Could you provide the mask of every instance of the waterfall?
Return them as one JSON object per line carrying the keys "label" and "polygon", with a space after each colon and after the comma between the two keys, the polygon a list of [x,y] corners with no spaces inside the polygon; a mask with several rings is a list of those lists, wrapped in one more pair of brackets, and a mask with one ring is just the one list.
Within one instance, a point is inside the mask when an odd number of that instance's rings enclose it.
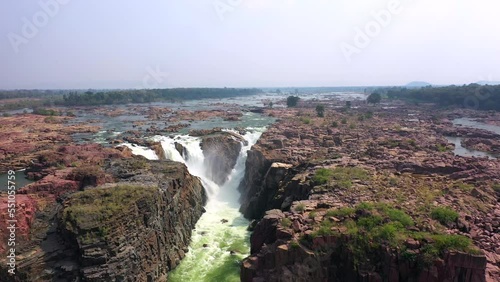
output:
{"label": "waterfall", "polygon": [[[184,163],[192,175],[199,177],[207,193],[209,199],[211,199],[218,194],[219,189],[218,185],[211,180],[207,175],[207,172],[204,166],[204,156],[200,146],[202,138],[185,135],[179,135],[172,138],[171,137],[159,136],[154,137],[154,141],[161,142],[161,144],[167,159]],[[183,156],[176,150],[175,143],[181,144],[186,150],[187,155]]]}
{"label": "waterfall", "polygon": [[[197,223],[192,236],[192,241],[189,247],[189,251],[178,267],[173,271],[169,273],[169,281],[240,281],[239,277],[240,261],[249,254],[249,234],[247,230],[248,222],[239,212],[238,193],[237,189],[244,175],[247,152],[258,139],[265,128],[248,128],[246,133],[242,136],[246,141],[242,147],[236,163],[224,185],[220,186],[207,177],[207,172],[204,166],[204,157],[200,146],[201,138],[181,135],[172,138],[160,136],[154,138],[161,143],[166,155],[169,159],[184,162],[191,174],[200,177],[209,197],[205,212]],[[186,156],[182,156],[175,148],[175,142],[183,145],[186,150]]]}
{"label": "waterfall", "polygon": [[131,149],[132,153],[133,154],[142,156],[150,160],[158,160],[159,158],[156,154],[152,149],[134,144],[127,143],[123,143],[121,144],[116,146],[116,147],[125,146]]}
{"label": "waterfall", "polygon": [[[239,212],[239,193],[237,189],[244,176],[247,151],[257,142],[265,128],[249,128],[242,137],[247,141],[243,144],[236,163],[224,185],[220,186],[211,180],[204,165],[204,155],[200,146],[202,138],[185,135],[178,135],[174,137],[156,136],[152,140],[161,142],[166,158],[175,161],[184,163],[191,174],[199,177],[208,195],[208,202],[205,208],[206,212],[201,217],[197,223],[192,235],[192,241],[189,247],[189,251],[176,269],[169,273],[169,281],[239,281],[240,261],[249,254],[249,234],[247,227],[249,223]],[[145,147],[125,143],[121,145],[131,148],[133,154],[140,155],[152,160],[157,160],[158,158],[154,151]],[[185,148],[182,155],[175,147],[176,142]],[[237,133],[237,131],[225,130]]]}

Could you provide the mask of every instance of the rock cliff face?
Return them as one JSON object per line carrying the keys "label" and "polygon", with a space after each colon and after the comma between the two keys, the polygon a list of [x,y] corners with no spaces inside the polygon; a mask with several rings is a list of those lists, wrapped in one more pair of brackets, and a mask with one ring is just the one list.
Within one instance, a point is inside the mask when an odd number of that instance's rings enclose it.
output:
{"label": "rock cliff face", "polygon": [[265,211],[278,208],[288,209],[293,201],[300,200],[307,198],[310,191],[310,187],[300,182],[301,175],[298,171],[302,168],[294,168],[293,165],[279,162],[279,159],[268,159],[260,146],[254,146],[248,153],[245,175],[239,189],[241,193],[241,205],[240,210],[246,218],[253,219],[258,219],[262,217]]}
{"label": "rock cliff face", "polygon": [[94,187],[87,186],[85,190],[59,197],[60,204],[48,200],[38,202],[38,212],[27,235],[30,240],[19,248],[20,252],[16,277],[7,276],[3,262],[0,270],[3,281],[162,281],[166,279],[168,271],[174,268],[184,256],[190,241],[191,233],[197,221],[203,212],[206,199],[204,188],[198,178],[191,176],[183,164],[167,161],[149,161],[140,157],[109,161],[105,166],[104,173],[113,177],[114,181]]}
{"label": "rock cliff face", "polygon": [[[378,248],[375,255],[378,259],[369,263],[370,267],[354,267],[357,258],[351,249],[347,248],[348,242],[354,240],[351,236],[341,237],[334,235],[314,237],[309,243],[296,241],[296,234],[306,230],[307,220],[299,215],[293,215],[276,210],[272,210],[267,212],[263,218],[257,225],[251,239],[252,255],[242,263],[241,281],[397,281],[430,281],[434,282],[445,281],[485,281],[486,256],[482,255],[475,255],[459,252],[448,252],[440,259],[434,261],[428,266],[423,266],[418,262],[407,259],[408,253],[417,254],[421,251],[418,245],[412,244],[416,251],[407,250],[403,253],[395,251],[387,246]],[[280,223],[287,218],[292,220],[291,227],[285,227]]]}
{"label": "rock cliff face", "polygon": [[[353,110],[349,114],[334,112],[326,118],[314,118],[313,110],[268,110],[272,115],[282,119],[268,130],[248,153],[245,176],[239,188],[241,193],[241,211],[247,218],[258,220],[251,238],[251,255],[242,263],[241,281],[500,281],[500,236],[500,208],[498,200],[500,180],[500,161],[454,156],[443,134],[450,131],[448,121],[438,122],[424,109],[410,109],[403,107],[393,111],[371,108],[368,114],[365,109]],[[451,219],[445,220],[438,214],[443,206],[451,215]],[[409,113],[420,118],[419,124],[408,118]],[[489,138],[491,134],[481,133]]]}
{"label": "rock cliff face", "polygon": [[208,176],[216,183],[220,185],[224,184],[236,163],[241,150],[243,139],[241,136],[236,136],[227,132],[220,131],[212,134],[203,136],[202,141],[200,145],[203,151],[205,158],[204,165],[208,170]]}

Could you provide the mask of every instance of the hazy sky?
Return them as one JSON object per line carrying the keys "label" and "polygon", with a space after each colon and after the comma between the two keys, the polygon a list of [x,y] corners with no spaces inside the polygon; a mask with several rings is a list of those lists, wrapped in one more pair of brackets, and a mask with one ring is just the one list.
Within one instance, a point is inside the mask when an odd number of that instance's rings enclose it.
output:
{"label": "hazy sky", "polygon": [[16,0],[2,0],[0,4],[0,88],[114,88],[167,87],[248,87],[302,86],[385,85],[401,85],[415,80],[441,84],[461,84],[484,80],[500,80],[500,2],[496,0],[247,0]]}

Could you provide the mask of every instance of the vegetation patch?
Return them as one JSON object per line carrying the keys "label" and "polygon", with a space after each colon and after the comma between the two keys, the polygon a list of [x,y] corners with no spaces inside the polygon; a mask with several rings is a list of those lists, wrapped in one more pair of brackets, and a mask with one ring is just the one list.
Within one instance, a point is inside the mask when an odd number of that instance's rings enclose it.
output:
{"label": "vegetation patch", "polygon": [[299,213],[301,213],[305,211],[306,206],[304,204],[300,203],[295,206],[295,211]]}
{"label": "vegetation patch", "polygon": [[305,124],[309,124],[311,123],[311,119],[307,117],[302,117],[300,118],[301,122],[303,122]]}
{"label": "vegetation patch", "polygon": [[109,188],[100,188],[92,189],[72,194],[67,202],[69,205],[63,210],[63,220],[67,229],[74,232],[82,235],[81,239],[87,242],[99,238],[105,237],[108,233],[105,227],[117,217],[124,214],[129,213],[131,208],[139,201],[152,199],[157,191],[157,187],[148,187],[122,185]]}
{"label": "vegetation patch", "polygon": [[446,152],[450,150],[446,145],[439,144],[438,143],[436,147],[439,152]]}
{"label": "vegetation patch", "polygon": [[281,225],[286,228],[289,228],[290,227],[292,223],[290,219],[288,218],[283,218],[281,221]]}
{"label": "vegetation patch", "polygon": [[317,170],[313,178],[314,182],[318,185],[326,184],[331,178],[332,174],[333,176],[333,171],[329,169],[321,168]]}
{"label": "vegetation patch", "polygon": [[446,207],[437,207],[432,210],[431,215],[432,218],[440,222],[441,224],[446,225],[453,223],[458,219],[458,213],[450,208]]}
{"label": "vegetation patch", "polygon": [[353,180],[366,180],[370,179],[368,172],[361,168],[353,167],[337,167],[333,169],[327,169],[323,168],[317,170],[313,178],[314,183],[318,185],[327,184],[331,179],[335,180],[335,184],[339,187],[344,189],[351,188]]}
{"label": "vegetation patch", "polygon": [[456,182],[453,186],[464,192],[469,193],[474,189],[474,185],[470,184],[460,181]]}
{"label": "vegetation patch", "polygon": [[[348,255],[352,257],[356,268],[372,265],[373,261],[382,261],[384,257],[380,257],[384,249],[388,248],[400,253],[403,258],[423,266],[428,266],[438,258],[443,257],[446,252],[451,250],[472,253],[478,253],[471,240],[465,236],[413,231],[415,230],[410,227],[414,226],[414,219],[404,211],[384,203],[372,203],[364,202],[353,208],[345,208],[330,210],[326,213],[322,222],[315,227],[315,231],[310,235],[309,242],[306,237],[301,242],[311,244],[310,239],[323,236],[338,236],[338,244],[331,247],[336,249],[336,253],[343,256]],[[418,246],[419,252],[407,248],[407,241],[414,241]],[[330,220],[331,215],[341,219]]]}
{"label": "vegetation patch", "polygon": [[500,193],[500,183],[496,183],[492,185],[492,188],[495,192]]}
{"label": "vegetation patch", "polygon": [[343,208],[328,210],[325,215],[325,216],[330,217],[349,217],[354,215],[355,214],[355,210],[354,208],[344,207]]}
{"label": "vegetation patch", "polygon": [[317,212],[313,211],[311,212],[310,212],[308,216],[309,218],[313,219],[317,216]]}

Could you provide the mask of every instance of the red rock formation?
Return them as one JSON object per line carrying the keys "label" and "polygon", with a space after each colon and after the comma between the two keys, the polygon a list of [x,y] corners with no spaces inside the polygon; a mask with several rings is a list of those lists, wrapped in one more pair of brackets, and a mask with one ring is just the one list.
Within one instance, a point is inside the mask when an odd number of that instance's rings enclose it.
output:
{"label": "red rock formation", "polygon": [[[350,206],[363,202],[386,202],[403,208],[413,215],[418,215],[424,201],[428,201],[431,207],[447,206],[460,212],[460,218],[445,227],[447,234],[458,234],[471,238],[485,255],[455,254],[450,253],[434,266],[416,274],[416,270],[393,257],[398,253],[382,251],[390,259],[386,264],[393,267],[384,270],[357,272],[352,266],[346,265],[341,272],[345,281],[403,281],[410,277],[416,281],[428,280],[433,281],[499,281],[500,273],[500,241],[498,236],[500,220],[496,213],[500,208],[497,198],[491,187],[500,183],[500,161],[456,156],[451,151],[443,135],[451,132],[448,122],[441,123],[426,107],[414,108],[404,106],[394,110],[371,107],[371,118],[365,118],[367,108],[351,109],[349,114],[327,110],[327,118],[315,118],[312,109],[287,110],[267,110],[281,120],[271,127],[248,153],[245,176],[241,185],[241,210],[247,218],[260,219],[267,210],[280,209],[285,213],[281,216],[290,220],[291,228],[280,228],[277,218],[270,219],[267,214],[255,228],[252,238],[252,254],[242,265],[242,281],[277,281],[281,279],[288,281],[304,279],[315,281],[334,279],[328,273],[340,265],[327,256],[310,260],[308,251],[316,254],[321,250],[340,244],[334,237],[322,236],[312,239],[312,248],[294,247],[300,236],[309,236],[314,230],[315,220],[288,213],[299,200],[305,200],[307,212],[312,211]],[[363,168],[371,177],[367,180],[353,179],[343,183],[333,180],[323,185],[314,183],[314,175],[319,168],[333,169],[338,166]],[[467,131],[460,128],[460,134],[491,140],[492,134],[478,130]],[[435,232],[438,223],[428,217],[418,228],[423,230]],[[311,268],[314,264],[319,270],[311,275]],[[350,262],[347,253],[340,261]],[[278,163],[289,164],[283,167],[272,165]],[[273,217],[280,213],[273,211]]]}
{"label": "red rock formation", "polygon": [[10,233],[7,232],[7,228],[10,224],[9,220],[16,220],[15,224],[16,228],[16,240],[18,244],[29,240],[30,230],[34,220],[37,209],[37,202],[30,195],[21,195],[17,194],[15,198],[15,218],[10,218],[7,212],[8,208],[8,197],[3,195],[0,199],[0,208],[2,212],[0,215],[0,230],[2,230],[0,238],[0,254],[4,254],[9,247],[7,244]]}

